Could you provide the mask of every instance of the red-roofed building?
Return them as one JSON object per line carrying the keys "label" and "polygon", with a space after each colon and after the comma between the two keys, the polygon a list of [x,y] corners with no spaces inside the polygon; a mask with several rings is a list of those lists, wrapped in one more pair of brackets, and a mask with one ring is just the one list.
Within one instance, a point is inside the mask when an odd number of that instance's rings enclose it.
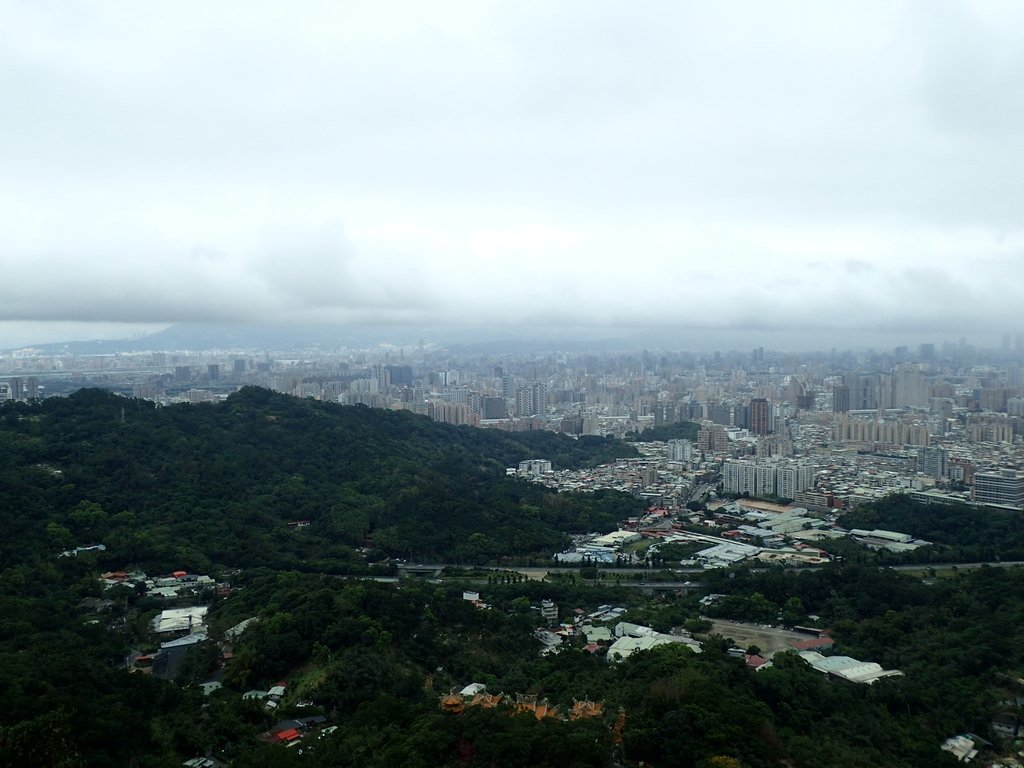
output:
{"label": "red-roofed building", "polygon": [[811,546],[803,543],[796,543],[793,547],[805,553],[812,553],[819,557],[828,558],[828,552],[820,548]]}
{"label": "red-roofed building", "polygon": [[274,735],[278,742],[285,743],[292,742],[302,737],[298,730],[292,728],[282,731],[281,731]]}
{"label": "red-roofed building", "polygon": [[835,641],[830,637],[826,636],[816,638],[792,643],[791,646],[798,651],[816,650],[833,647]]}

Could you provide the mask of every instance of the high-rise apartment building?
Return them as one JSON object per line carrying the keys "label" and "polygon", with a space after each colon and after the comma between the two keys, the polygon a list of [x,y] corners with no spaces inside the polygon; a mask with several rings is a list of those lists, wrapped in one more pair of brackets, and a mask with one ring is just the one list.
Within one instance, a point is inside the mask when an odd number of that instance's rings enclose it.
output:
{"label": "high-rise apartment building", "polygon": [[387,383],[392,386],[411,386],[413,383],[413,371],[411,366],[405,365],[387,365],[384,370],[388,380]]}
{"label": "high-rise apartment building", "polygon": [[815,469],[813,465],[801,463],[779,465],[776,475],[776,495],[783,498],[793,499],[797,493],[815,487]]}
{"label": "high-rise apartment building", "polygon": [[726,403],[711,403],[706,406],[707,419],[717,424],[729,426],[733,424],[733,409],[731,405]]}
{"label": "high-rise apartment building", "polygon": [[768,494],[759,493],[757,487],[757,479],[755,462],[734,460],[727,460],[722,467],[723,490],[728,493],[739,494],[747,494],[752,496],[773,494],[774,489]]}
{"label": "high-rise apartment building", "polygon": [[516,390],[516,413],[518,417],[546,416],[548,412],[548,396],[546,383],[536,382]]}
{"label": "high-rise apartment building", "polygon": [[662,426],[677,423],[677,417],[676,404],[673,402],[656,402],[652,408],[655,426]]}
{"label": "high-rise apartment building", "polygon": [[919,407],[927,405],[929,395],[926,381],[922,372],[917,365],[900,365],[892,376],[892,406],[896,408]]}
{"label": "high-rise apartment building", "polygon": [[814,487],[815,469],[813,465],[801,462],[753,460],[727,460],[722,467],[723,489],[728,493],[741,494],[746,493],[752,496],[776,496],[793,499],[796,493]]}
{"label": "high-rise apartment building", "polygon": [[691,441],[683,439],[674,439],[668,441],[667,445],[668,451],[667,457],[669,461],[673,461],[688,462],[694,460],[694,445]]}
{"label": "high-rise apartment building", "polygon": [[737,403],[733,407],[733,424],[738,427],[745,429],[749,429],[750,419],[750,409],[748,404]]}
{"label": "high-rise apartment building", "polygon": [[847,413],[850,409],[850,399],[851,395],[849,386],[845,385],[838,385],[833,387],[833,407],[832,409],[834,413]]}
{"label": "high-rise apartment building", "polygon": [[698,446],[699,450],[706,454],[711,453],[723,453],[728,450],[728,437],[725,428],[722,426],[706,422],[698,432]]}
{"label": "high-rise apartment building", "polygon": [[877,375],[849,374],[844,377],[844,385],[850,389],[850,410],[875,410],[878,406],[878,395],[879,379]]}
{"label": "high-rise apartment building", "polygon": [[483,397],[481,400],[481,417],[484,419],[504,419],[508,418],[507,401],[502,397]]}
{"label": "high-rise apartment building", "polygon": [[946,450],[937,446],[932,447],[921,447],[918,449],[917,462],[917,470],[918,472],[937,479],[945,479],[948,475],[948,454]]}
{"label": "high-rise apartment building", "polygon": [[753,434],[758,435],[766,435],[770,432],[771,418],[771,407],[769,401],[763,398],[756,398],[750,401],[749,431]]}

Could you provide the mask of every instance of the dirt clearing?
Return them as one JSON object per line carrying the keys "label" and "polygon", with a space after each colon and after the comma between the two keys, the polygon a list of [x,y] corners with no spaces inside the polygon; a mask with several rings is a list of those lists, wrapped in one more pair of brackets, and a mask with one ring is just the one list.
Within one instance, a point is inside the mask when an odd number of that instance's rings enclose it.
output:
{"label": "dirt clearing", "polygon": [[760,648],[762,657],[769,658],[777,652],[792,648],[792,643],[813,639],[813,635],[782,629],[768,628],[757,625],[717,619],[711,620],[713,627],[712,632],[734,640],[737,647],[746,648],[753,644]]}

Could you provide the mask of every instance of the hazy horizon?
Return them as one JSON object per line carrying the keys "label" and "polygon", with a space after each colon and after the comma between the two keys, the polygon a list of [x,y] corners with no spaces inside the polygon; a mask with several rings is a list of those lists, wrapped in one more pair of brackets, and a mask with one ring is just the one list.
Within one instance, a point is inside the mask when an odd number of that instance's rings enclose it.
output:
{"label": "hazy horizon", "polygon": [[[210,325],[191,326],[186,324],[142,331],[117,326],[103,327],[106,333],[79,338],[58,335],[50,339],[12,343],[12,339],[0,333],[0,349],[26,349],[51,344],[99,341],[114,342],[163,337],[160,331],[181,332],[187,336],[192,329],[216,335],[221,330],[225,339],[241,334],[246,338],[258,338],[261,332],[269,331],[274,339],[261,348],[272,349],[278,339],[292,335],[298,338],[325,338],[335,331],[342,337],[353,334],[372,341],[348,345],[355,349],[391,345],[413,351],[421,338],[430,346],[496,345],[505,342],[536,342],[540,348],[548,349],[561,343],[585,347],[589,344],[611,343],[614,348],[628,350],[646,349],[676,352],[747,352],[757,347],[774,352],[798,353],[840,351],[891,353],[895,347],[904,346],[915,352],[921,344],[933,344],[939,352],[944,342],[958,343],[962,337],[971,346],[993,350],[1000,349],[1002,338],[998,335],[953,336],[949,335],[910,334],[900,331],[867,335],[862,332],[833,333],[780,331],[776,332],[659,327],[624,328],[540,326],[474,327],[443,325],[428,327],[399,326],[389,327],[294,326]],[[171,351],[168,347],[156,343],[151,351]]]}

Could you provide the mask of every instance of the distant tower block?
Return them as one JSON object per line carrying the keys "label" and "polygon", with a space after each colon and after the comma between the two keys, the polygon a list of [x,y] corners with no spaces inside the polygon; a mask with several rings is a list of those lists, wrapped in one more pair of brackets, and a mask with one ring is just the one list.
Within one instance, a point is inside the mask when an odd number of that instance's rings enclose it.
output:
{"label": "distant tower block", "polygon": [[761,398],[756,398],[750,401],[750,432],[757,435],[767,435],[769,432],[770,416],[770,404],[767,399]]}

